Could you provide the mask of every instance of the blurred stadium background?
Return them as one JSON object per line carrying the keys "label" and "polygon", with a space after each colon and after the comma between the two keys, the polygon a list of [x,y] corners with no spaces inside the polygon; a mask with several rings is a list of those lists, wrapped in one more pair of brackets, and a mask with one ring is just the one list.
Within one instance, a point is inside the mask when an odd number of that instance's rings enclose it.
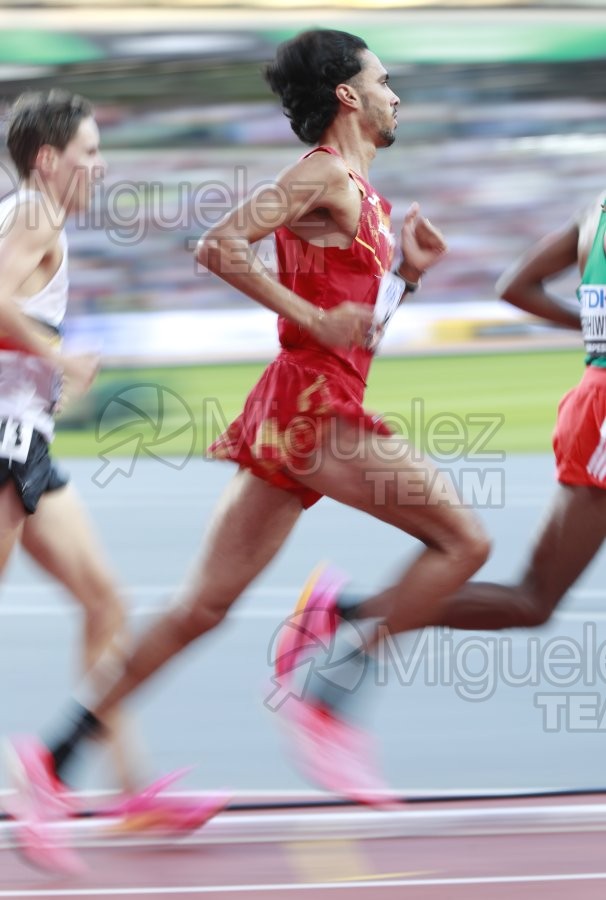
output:
{"label": "blurred stadium background", "polygon": [[[267,360],[277,347],[272,316],[194,266],[192,249],[200,235],[226,208],[292,161],[302,150],[263,81],[261,69],[281,40],[313,25],[344,28],[361,34],[387,65],[402,103],[398,140],[389,152],[378,153],[372,181],[394,203],[394,224],[415,199],[447,235],[451,252],[396,317],[382,348],[383,355],[579,347],[578,336],[545,327],[495,299],[494,283],[503,268],[531,242],[565,220],[602,190],[606,104],[604,96],[606,13],[602,4],[464,2],[315,2],[208,3],[189,0],[174,3],[46,2],[1,4],[0,101],[7,106],[23,90],[62,86],[94,100],[109,170],[89,215],[70,222],[71,309],[66,336],[73,345],[101,349],[107,369]],[[90,400],[65,416],[62,428],[89,426],[107,396],[103,378]],[[14,175],[5,155],[0,157],[0,195],[13,187]],[[574,272],[559,287],[574,302]],[[260,251],[271,266],[273,257],[270,243]]]}

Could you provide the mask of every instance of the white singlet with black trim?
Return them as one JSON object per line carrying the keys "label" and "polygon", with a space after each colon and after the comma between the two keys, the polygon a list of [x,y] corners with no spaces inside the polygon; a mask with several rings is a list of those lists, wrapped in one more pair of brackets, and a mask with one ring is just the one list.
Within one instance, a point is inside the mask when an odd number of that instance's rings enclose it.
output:
{"label": "white singlet with black trim", "polygon": [[[61,374],[50,362],[36,355],[12,348],[10,339],[0,332],[0,421],[19,422],[39,431],[49,443],[54,436],[54,421],[53,414],[61,392]],[[14,296],[25,314],[49,327],[49,336],[54,332],[58,336],[65,317],[68,295],[68,256],[66,235],[62,229],[59,238],[63,255],[59,268],[42,290],[28,297]],[[18,204],[25,202],[32,204],[32,227],[35,227],[35,217],[39,214],[36,205],[41,196],[32,191],[19,191],[0,201],[0,240],[10,227]]]}

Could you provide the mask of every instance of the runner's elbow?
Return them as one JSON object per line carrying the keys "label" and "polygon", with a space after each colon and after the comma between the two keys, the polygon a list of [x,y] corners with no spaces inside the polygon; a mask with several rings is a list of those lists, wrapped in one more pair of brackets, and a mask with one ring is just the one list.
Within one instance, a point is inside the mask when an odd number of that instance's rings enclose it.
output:
{"label": "runner's elbow", "polygon": [[512,297],[515,293],[515,285],[516,279],[506,272],[500,276],[495,285],[495,291],[499,298],[512,303]]}
{"label": "runner's elbow", "polygon": [[220,255],[220,243],[218,239],[206,235],[197,242],[195,253],[195,258],[197,263],[203,266],[211,271],[215,271],[217,267],[217,261]]}

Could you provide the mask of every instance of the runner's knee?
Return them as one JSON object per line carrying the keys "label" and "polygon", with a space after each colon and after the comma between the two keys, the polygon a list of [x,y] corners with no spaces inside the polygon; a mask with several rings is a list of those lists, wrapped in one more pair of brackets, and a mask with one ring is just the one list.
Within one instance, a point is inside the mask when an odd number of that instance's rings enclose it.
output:
{"label": "runner's knee", "polygon": [[174,622],[178,637],[185,646],[205,633],[215,628],[222,622],[226,615],[228,607],[212,606],[200,603],[192,603],[178,607],[175,611]]}
{"label": "runner's knee", "polygon": [[551,617],[560,599],[560,595],[549,595],[545,589],[542,590],[536,579],[527,576],[522,581],[519,588],[520,603],[524,620],[521,624],[527,627],[536,627],[545,624]]}
{"label": "runner's knee", "polygon": [[92,600],[84,604],[85,614],[89,623],[96,633],[104,635],[108,638],[124,630],[126,622],[126,614],[124,605],[112,586],[111,590],[95,592]]}
{"label": "runner's knee", "polygon": [[444,548],[455,564],[468,568],[472,573],[478,570],[488,559],[491,549],[491,540],[481,524],[473,519],[463,522],[457,531],[450,533]]}
{"label": "runner's knee", "polygon": [[545,624],[550,619],[553,612],[553,607],[541,604],[537,602],[533,602],[526,606],[524,610],[524,620],[520,623],[524,627],[537,627]]}

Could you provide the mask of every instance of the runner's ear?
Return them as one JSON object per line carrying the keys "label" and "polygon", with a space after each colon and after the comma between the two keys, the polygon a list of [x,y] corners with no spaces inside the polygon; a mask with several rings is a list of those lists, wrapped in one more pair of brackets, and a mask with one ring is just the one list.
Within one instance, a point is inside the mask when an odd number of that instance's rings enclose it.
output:
{"label": "runner's ear", "polygon": [[337,98],[344,106],[352,108],[358,108],[360,104],[360,98],[358,93],[352,85],[344,83],[339,85],[335,89],[335,91]]}
{"label": "runner's ear", "polygon": [[45,144],[40,148],[36,157],[35,166],[36,169],[45,174],[53,173],[56,169],[58,164],[58,156],[57,149],[51,145]]}

